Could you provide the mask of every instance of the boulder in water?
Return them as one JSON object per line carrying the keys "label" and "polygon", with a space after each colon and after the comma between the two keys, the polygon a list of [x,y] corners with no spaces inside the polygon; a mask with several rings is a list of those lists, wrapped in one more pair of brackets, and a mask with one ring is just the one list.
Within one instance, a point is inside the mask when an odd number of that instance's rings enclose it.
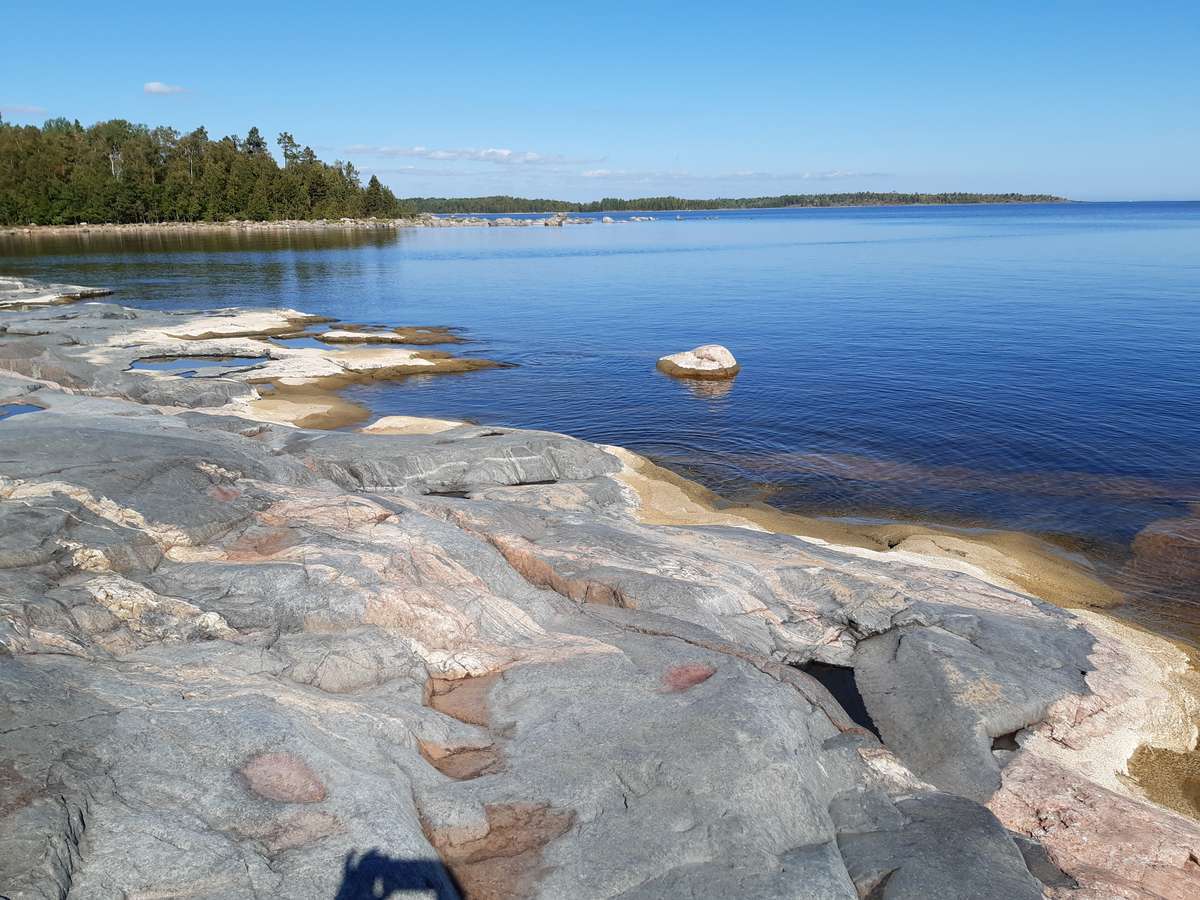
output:
{"label": "boulder in water", "polygon": [[731,352],[724,346],[717,344],[710,344],[697,347],[691,350],[662,357],[658,360],[657,368],[668,375],[684,378],[725,379],[734,377],[740,370],[740,366]]}

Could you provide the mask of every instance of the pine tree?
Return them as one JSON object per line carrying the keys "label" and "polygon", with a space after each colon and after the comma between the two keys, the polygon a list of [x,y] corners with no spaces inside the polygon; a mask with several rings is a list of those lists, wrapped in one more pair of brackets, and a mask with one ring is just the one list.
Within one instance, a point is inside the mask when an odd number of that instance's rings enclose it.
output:
{"label": "pine tree", "polygon": [[268,154],[268,148],[265,140],[262,136],[257,127],[252,126],[242,146],[243,152],[251,156],[262,156]]}
{"label": "pine tree", "polygon": [[384,189],[377,176],[373,174],[369,180],[364,194],[363,207],[364,215],[377,217],[387,215],[391,209],[384,195]]}

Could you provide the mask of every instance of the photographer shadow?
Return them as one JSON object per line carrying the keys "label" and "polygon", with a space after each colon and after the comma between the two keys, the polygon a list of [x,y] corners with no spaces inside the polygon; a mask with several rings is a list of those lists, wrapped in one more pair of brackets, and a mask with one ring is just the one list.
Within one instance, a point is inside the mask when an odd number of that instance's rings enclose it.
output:
{"label": "photographer shadow", "polygon": [[380,900],[419,891],[434,891],[438,900],[459,900],[460,895],[451,875],[439,859],[396,859],[373,849],[358,857],[352,850],[346,857],[342,881],[335,900]]}

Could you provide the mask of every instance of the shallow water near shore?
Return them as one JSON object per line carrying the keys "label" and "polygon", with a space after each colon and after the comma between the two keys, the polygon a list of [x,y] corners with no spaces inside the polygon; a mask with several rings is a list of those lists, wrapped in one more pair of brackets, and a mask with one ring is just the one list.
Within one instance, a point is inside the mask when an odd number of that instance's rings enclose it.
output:
{"label": "shallow water near shore", "polygon": [[[1197,202],[736,211],[655,215],[657,221],[548,228],[415,229],[385,232],[76,235],[42,239],[0,238],[0,272],[115,288],[113,303],[173,309],[225,306],[288,306],[361,324],[462,326],[471,342],[457,351],[518,363],[520,368],[382,382],[350,388],[346,395],[379,413],[432,416],[555,430],[632,448],[727,495],[809,514],[909,519],[1037,532],[1096,561],[1106,579],[1131,596],[1125,613],[1165,633],[1200,644],[1200,206]],[[744,368],[732,383],[674,381],[653,369],[657,356],[713,341],[729,345]]]}

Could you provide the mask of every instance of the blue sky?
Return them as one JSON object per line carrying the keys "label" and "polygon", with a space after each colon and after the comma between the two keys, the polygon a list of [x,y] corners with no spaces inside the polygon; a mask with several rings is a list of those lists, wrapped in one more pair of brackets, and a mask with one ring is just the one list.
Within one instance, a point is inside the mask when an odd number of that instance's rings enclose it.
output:
{"label": "blue sky", "polygon": [[269,138],[286,129],[327,159],[349,159],[405,196],[507,194],[575,199],[672,194],[696,197],[862,190],[951,190],[1053,192],[1079,199],[1200,199],[1200,8],[1194,3],[838,3],[433,3],[205,2],[191,4],[13,3],[6,9],[0,41],[0,113],[9,122],[34,123],[60,115],[89,122],[115,117],[188,129],[204,124],[213,137],[259,127]]}

